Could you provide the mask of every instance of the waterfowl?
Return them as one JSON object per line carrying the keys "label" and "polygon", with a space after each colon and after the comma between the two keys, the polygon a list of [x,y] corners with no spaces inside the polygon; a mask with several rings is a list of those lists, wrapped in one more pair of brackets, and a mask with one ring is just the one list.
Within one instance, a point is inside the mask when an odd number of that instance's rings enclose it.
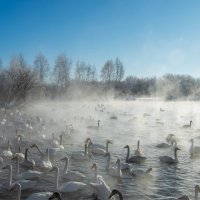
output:
{"label": "waterfowl", "polygon": [[58,200],[62,200],[61,194],[58,192],[54,192],[52,196],[49,197],[49,200],[57,199]]}
{"label": "waterfowl", "polygon": [[147,177],[150,178],[153,176],[149,173],[153,170],[152,169],[151,167],[146,170],[140,169],[141,168],[136,169],[132,169],[130,172],[131,174],[137,177],[144,178],[146,177],[147,179]]}
{"label": "waterfowl", "polygon": [[174,150],[174,158],[169,156],[163,156],[159,157],[160,162],[171,164],[174,164],[179,162],[177,156],[177,151],[180,150],[177,146]]}
{"label": "waterfowl", "polygon": [[84,161],[85,161],[89,160],[88,153],[88,147],[86,143],[85,146],[85,151],[83,152],[74,152],[71,154],[71,158],[75,160]]}
{"label": "waterfowl", "polygon": [[191,128],[192,124],[193,121],[191,120],[189,124],[183,125],[182,128]]}
{"label": "waterfowl", "polygon": [[104,154],[108,153],[108,145],[113,143],[109,140],[106,140],[106,149],[102,148],[95,148],[91,142],[88,144],[91,145],[91,151],[93,154],[102,155],[106,155]]}
{"label": "waterfowl", "polygon": [[109,194],[109,198],[110,200],[113,196],[118,195],[119,199],[122,200],[123,200],[123,196],[122,196],[121,192],[115,189],[113,190],[112,191],[110,195]]}
{"label": "waterfowl", "polygon": [[64,173],[62,175],[62,179],[72,180],[75,181],[79,181],[86,177],[85,175],[77,171],[68,171],[69,159],[68,157],[65,157],[61,159],[61,161],[65,161]]}
{"label": "waterfowl", "polygon": [[59,168],[55,166],[49,171],[51,172],[55,171],[56,175],[55,179],[56,178],[55,182],[56,184],[56,191],[63,193],[68,193],[77,192],[82,189],[86,186],[86,184],[81,182],[71,181],[64,183],[60,186],[58,186],[59,169]]}
{"label": "waterfowl", "polygon": [[191,142],[191,146],[189,151],[191,155],[193,155],[200,154],[200,146],[194,146],[194,139],[191,139],[190,142]]}
{"label": "waterfowl", "polygon": [[135,151],[135,155],[138,156],[142,156],[142,153],[140,149],[140,141],[138,139],[137,148]]}
{"label": "waterfowl", "polygon": [[25,153],[25,158],[21,164],[25,167],[30,168],[34,168],[35,166],[35,161],[31,159],[32,160],[28,159],[28,152],[29,152],[28,148],[26,148]]}
{"label": "waterfowl", "polygon": [[130,148],[129,145],[127,145],[123,148],[127,148],[127,152],[126,161],[128,163],[139,163],[144,162],[147,158],[143,156],[133,156],[129,157],[130,152]]}

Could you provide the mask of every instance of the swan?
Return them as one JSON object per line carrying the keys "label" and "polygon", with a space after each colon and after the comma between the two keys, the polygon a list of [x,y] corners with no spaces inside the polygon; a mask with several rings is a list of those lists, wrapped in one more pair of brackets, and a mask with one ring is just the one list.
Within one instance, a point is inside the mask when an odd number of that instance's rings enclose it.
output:
{"label": "swan", "polygon": [[20,174],[19,173],[19,163],[20,157],[17,155],[12,158],[14,161],[16,158],[17,162],[17,176],[16,174],[17,179],[26,179],[30,180],[39,179],[43,173],[43,172],[32,170],[28,170]]}
{"label": "swan", "polygon": [[22,160],[24,160],[25,156],[21,151],[21,147],[19,145],[19,152],[17,153],[15,153],[14,157],[16,157],[16,156],[20,158]]}
{"label": "swan", "polygon": [[191,128],[192,122],[194,121],[191,120],[189,124],[183,125],[182,128]]}
{"label": "swan", "polygon": [[156,145],[157,148],[171,148],[169,147],[173,146],[173,144],[175,144],[174,147],[177,147],[177,143],[176,139],[173,139],[172,143],[171,144],[165,143],[161,143]]}
{"label": "swan", "polygon": [[[110,153],[108,153],[103,156],[106,157],[107,157],[107,164],[106,169],[109,170],[110,168],[110,162],[111,158]],[[124,170],[129,169],[130,165],[128,163],[124,163],[120,162],[120,166],[121,170]],[[117,166],[116,165],[112,166],[116,168]]]}
{"label": "swan", "polygon": [[52,168],[52,164],[50,160],[49,159],[49,149],[46,149],[46,153],[47,157],[46,160],[42,160],[38,162],[40,163],[37,163],[38,167],[39,167],[43,170],[48,170]]}
{"label": "swan", "polygon": [[87,144],[91,143],[93,144],[93,148],[98,148],[105,149],[105,146],[101,144],[95,143],[92,143],[92,139],[91,141],[91,138],[88,138],[85,140],[85,144]]}
{"label": "swan", "polygon": [[137,148],[135,151],[135,155],[138,156],[142,156],[142,153],[140,149],[140,141],[138,139]]}
{"label": "swan", "polygon": [[58,186],[58,182],[59,172],[59,168],[55,166],[49,171],[51,172],[55,171],[56,173],[56,191],[58,191],[62,193],[77,192],[84,188],[86,185],[86,184],[81,182],[71,181],[63,183],[59,188]]}
{"label": "swan", "polygon": [[25,158],[21,164],[25,167],[30,168],[34,168],[35,166],[35,161],[31,159],[32,160],[28,159],[28,155],[27,155],[29,151],[28,148],[26,148],[25,153]]}
{"label": "swan", "polygon": [[65,157],[61,159],[61,161],[65,161],[64,173],[62,175],[62,179],[73,180],[73,181],[77,181],[81,180],[86,177],[85,175],[77,171],[68,171],[69,158],[67,157]]}
{"label": "swan", "polygon": [[[108,199],[110,194],[111,194],[111,190],[104,180],[103,181],[103,177],[99,175],[97,175],[97,165],[98,164],[94,163],[91,168],[92,169],[94,169],[95,177],[95,183],[90,183],[90,185],[94,187],[95,191],[96,196],[97,194],[97,199],[106,200]],[[113,197],[112,199],[114,199]]]}
{"label": "swan", "polygon": [[130,172],[131,174],[137,177],[145,178],[144,177],[152,178],[152,175],[150,173],[152,170],[151,166],[150,168],[149,168],[146,170],[145,171],[139,168],[137,169],[132,169]]}
{"label": "swan", "polygon": [[[49,198],[54,194],[51,192],[37,192],[39,193],[34,193],[27,197],[25,200],[49,200]],[[15,190],[13,189],[17,190],[18,194],[17,193],[17,198],[15,199],[20,200],[21,198],[21,185],[19,183],[15,183],[11,189],[11,190]]]}
{"label": "swan", "polygon": [[176,141],[176,136],[174,134],[170,134],[166,137],[166,141],[170,144],[172,143],[175,138]]}
{"label": "swan", "polygon": [[[20,179],[22,180],[18,180],[13,184],[18,183],[21,185],[21,190],[26,190],[31,189],[35,186],[36,182],[37,181],[26,180]],[[9,175],[8,186],[9,190],[12,186],[12,165],[8,165],[4,167],[2,168],[4,169],[8,169],[9,171]]]}
{"label": "swan", "polygon": [[91,148],[91,152],[94,154],[101,155],[106,155],[104,154],[108,153],[108,145],[113,143],[111,142],[113,141],[107,140],[106,141],[106,151],[105,148],[95,148],[90,140],[89,144]]}
{"label": "swan", "polygon": [[177,151],[182,149],[179,149],[177,146],[174,150],[174,156],[175,158],[168,156],[163,156],[159,157],[160,161],[161,162],[170,164],[174,164],[179,162],[177,156]]}
{"label": "swan", "polygon": [[58,192],[54,192],[52,196],[49,197],[49,200],[55,199],[60,200],[62,200],[61,194]]}
{"label": "swan", "polygon": [[139,163],[143,162],[148,158],[141,156],[133,156],[129,157],[130,152],[130,148],[129,145],[127,145],[123,148],[127,148],[127,152],[126,161],[128,163]]}
{"label": "swan", "polygon": [[200,154],[200,146],[194,146],[194,139],[191,139],[190,142],[191,142],[191,146],[189,151],[191,155]]}
{"label": "swan", "polygon": [[118,195],[120,200],[123,200],[123,196],[122,196],[121,192],[117,191],[119,190],[114,189],[114,191],[113,189],[110,195],[109,194],[109,199],[117,194]]}
{"label": "swan", "polygon": [[89,160],[88,153],[88,147],[86,143],[85,146],[85,151],[83,152],[74,152],[71,154],[71,158],[75,160],[84,161],[85,161]]}
{"label": "swan", "polygon": [[7,149],[2,152],[2,156],[6,158],[10,158],[14,155],[13,154],[11,150],[11,146],[9,141],[8,139],[8,144]]}

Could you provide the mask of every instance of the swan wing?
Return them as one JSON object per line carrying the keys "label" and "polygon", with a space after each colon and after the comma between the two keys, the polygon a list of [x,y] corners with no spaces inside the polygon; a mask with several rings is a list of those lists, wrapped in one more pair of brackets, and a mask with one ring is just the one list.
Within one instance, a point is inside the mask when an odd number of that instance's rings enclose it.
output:
{"label": "swan wing", "polygon": [[35,186],[36,182],[37,181],[25,180],[19,180],[15,182],[18,183],[21,185],[21,190],[31,189]]}
{"label": "swan wing", "polygon": [[67,182],[63,184],[59,187],[59,191],[64,193],[67,192],[75,192],[81,189],[85,186],[86,186],[86,184],[81,182],[71,181],[69,182]]}
{"label": "swan wing", "polygon": [[67,174],[63,174],[62,179],[64,179],[76,181],[81,180],[86,177],[85,175],[77,171],[68,171]]}
{"label": "swan wing", "polygon": [[161,156],[160,158],[159,156],[160,162],[169,163],[175,163],[176,162],[175,159],[169,156]]}
{"label": "swan wing", "polygon": [[48,200],[50,196],[52,196],[53,193],[49,192],[42,192],[40,193],[35,193],[31,194],[28,198],[25,199],[27,200]]}

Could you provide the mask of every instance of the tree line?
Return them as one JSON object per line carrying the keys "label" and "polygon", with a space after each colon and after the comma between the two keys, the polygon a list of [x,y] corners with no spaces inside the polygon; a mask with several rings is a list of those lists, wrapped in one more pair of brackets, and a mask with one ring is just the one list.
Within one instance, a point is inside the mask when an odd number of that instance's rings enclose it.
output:
{"label": "tree line", "polygon": [[67,95],[69,88],[74,86],[79,87],[83,90],[86,88],[91,88],[91,91],[101,91],[101,94],[109,90],[114,89],[116,98],[125,97],[128,95],[139,96],[161,96],[168,100],[173,100],[181,98],[195,99],[199,99],[200,95],[200,79],[185,75],[180,75],[166,74],[161,77],[149,77],[141,78],[131,75],[125,76],[125,69],[122,62],[118,57],[114,60],[106,60],[99,72],[97,70],[95,66],[83,61],[77,61],[74,65],[74,74],[72,74],[72,60],[67,55],[63,54],[58,55],[55,60],[54,65],[51,67],[48,61],[44,54],[40,53],[35,58],[32,65],[28,64],[22,54],[15,55],[11,56],[10,61],[8,66],[3,66],[2,58],[0,61],[0,104],[13,104],[24,101],[29,96],[35,97],[46,96],[55,97],[63,94]]}

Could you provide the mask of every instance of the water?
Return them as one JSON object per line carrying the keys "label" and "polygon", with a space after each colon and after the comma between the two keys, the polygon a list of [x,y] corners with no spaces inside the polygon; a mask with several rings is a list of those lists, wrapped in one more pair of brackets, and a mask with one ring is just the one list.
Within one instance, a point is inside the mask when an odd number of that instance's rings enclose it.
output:
{"label": "water", "polygon": [[[200,183],[200,172],[199,167],[200,163],[200,159],[190,159],[189,150],[191,144],[189,140],[200,135],[200,123],[199,102],[168,102],[141,99],[136,101],[104,102],[104,107],[95,109],[99,102],[86,102],[82,103],[72,102],[58,102],[33,105],[28,108],[28,112],[33,116],[40,115],[46,120],[46,131],[50,136],[52,132],[56,133],[63,129],[63,119],[73,124],[74,129],[73,138],[65,141],[65,153],[56,158],[52,161],[54,165],[59,166],[62,174],[63,167],[63,163],[58,160],[66,155],[70,155],[74,151],[84,150],[84,141],[89,136],[95,143],[105,144],[106,139],[110,139],[114,142],[108,147],[111,154],[111,163],[115,163],[118,157],[124,162],[126,155],[126,149],[122,148],[126,145],[130,146],[131,153],[132,155],[137,147],[137,141],[140,140],[140,147],[144,155],[148,159],[142,164],[131,164],[132,169],[139,167],[146,170],[149,166],[153,168],[152,174],[153,178],[148,180],[135,178],[127,172],[123,172],[123,176],[120,180],[111,177],[105,170],[106,164],[106,158],[102,156],[94,156],[90,162],[77,162],[70,159],[70,169],[78,170],[84,173],[87,177],[83,182],[88,183],[93,182],[94,172],[91,168],[92,164],[96,161],[98,168],[98,174],[102,175],[104,179],[111,189],[119,189],[126,200],[139,199],[164,199],[168,197],[179,197],[185,194],[194,199],[194,186]],[[178,139],[178,146],[182,149],[178,153],[179,163],[175,165],[164,165],[159,162],[159,156],[167,155],[174,156],[173,149],[160,149],[155,147],[158,143],[165,142],[166,135],[174,133]],[[54,173],[47,172],[32,191],[22,192],[22,200],[33,192],[40,191],[54,191]],[[31,158],[36,160],[39,159],[36,150],[31,150]],[[83,199],[78,193],[77,196],[69,195],[64,198],[68,199]],[[1,173],[0,179],[1,183],[5,182],[7,175],[6,169],[5,173]],[[188,124],[191,119],[193,122],[192,127],[185,129],[181,127],[185,124]],[[48,122],[52,118],[58,122],[53,128]],[[9,196],[2,199],[15,199],[16,193],[12,192]],[[44,142],[40,145],[43,150],[48,146],[48,142]],[[195,146],[200,146],[200,139],[195,139]],[[101,120],[99,130],[97,127],[97,119]],[[84,194],[84,199],[89,199],[89,194]],[[114,114],[118,119],[109,119]],[[12,161],[13,167],[15,171],[15,162]],[[161,107],[165,111],[160,111]]]}

